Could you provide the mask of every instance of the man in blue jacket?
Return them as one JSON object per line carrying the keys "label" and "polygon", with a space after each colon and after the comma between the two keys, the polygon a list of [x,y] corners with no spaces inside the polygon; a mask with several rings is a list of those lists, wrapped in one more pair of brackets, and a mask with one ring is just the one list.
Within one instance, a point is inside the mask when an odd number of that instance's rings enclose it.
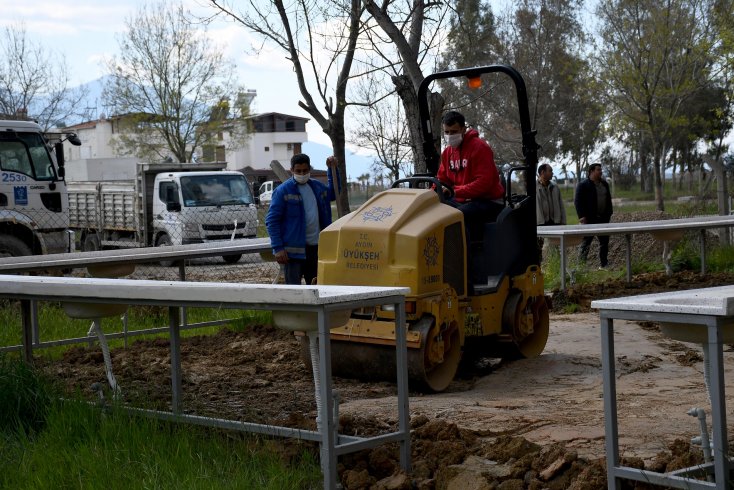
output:
{"label": "man in blue jacket", "polygon": [[[588,178],[579,183],[576,189],[574,202],[580,224],[609,223],[613,213],[611,193],[608,183],[603,179],[601,163],[590,164],[588,171]],[[598,235],[599,247],[600,268],[605,269],[608,265],[608,254],[609,236]],[[585,236],[580,247],[580,258],[582,262],[586,262],[590,245],[593,240],[594,236]]]}
{"label": "man in blue jacket", "polygon": [[300,284],[303,277],[309,286],[316,277],[318,257],[318,241],[320,232],[332,222],[331,203],[336,198],[332,170],[338,162],[334,156],[327,158],[328,187],[316,180],[310,178],[310,158],[305,154],[296,154],[291,159],[291,168],[292,178],[283,183],[273,192],[272,199],[266,218],[266,227],[271,240],[271,246],[277,262],[285,267],[285,283],[290,284]]}

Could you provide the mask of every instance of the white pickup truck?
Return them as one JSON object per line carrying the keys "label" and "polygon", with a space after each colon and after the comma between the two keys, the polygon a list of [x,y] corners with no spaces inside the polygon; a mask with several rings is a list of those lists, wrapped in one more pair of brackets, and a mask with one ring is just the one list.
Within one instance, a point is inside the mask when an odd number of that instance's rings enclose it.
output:
{"label": "white pickup truck", "polygon": [[[68,182],[70,228],[75,231],[82,250],[89,251],[105,248],[122,248],[187,244],[242,238],[253,238],[257,235],[258,221],[257,211],[249,184],[242,173],[234,171],[224,171],[225,163],[205,164],[179,163],[148,164],[138,163],[134,180],[87,182]],[[230,255],[222,257],[228,263],[238,262],[240,255]]]}

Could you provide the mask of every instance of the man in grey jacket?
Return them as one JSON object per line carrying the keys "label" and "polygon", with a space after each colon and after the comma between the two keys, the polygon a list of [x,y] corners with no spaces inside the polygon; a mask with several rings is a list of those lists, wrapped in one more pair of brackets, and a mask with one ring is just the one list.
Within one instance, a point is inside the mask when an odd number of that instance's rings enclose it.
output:
{"label": "man in grey jacket", "polygon": [[[548,163],[539,165],[536,196],[536,222],[538,226],[566,225],[566,213],[561,194],[560,189],[552,180],[553,174],[553,170]],[[542,262],[542,250],[544,242],[543,238],[538,237],[538,245],[539,261]]]}

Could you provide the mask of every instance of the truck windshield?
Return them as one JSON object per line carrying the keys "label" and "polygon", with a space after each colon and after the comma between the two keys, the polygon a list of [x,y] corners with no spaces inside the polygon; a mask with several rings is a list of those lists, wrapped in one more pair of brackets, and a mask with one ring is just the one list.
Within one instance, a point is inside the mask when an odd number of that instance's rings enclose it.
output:
{"label": "truck windshield", "polygon": [[0,167],[5,171],[9,171],[21,173],[29,176],[37,180],[54,180],[55,174],[51,158],[44,141],[40,135],[35,133],[25,133],[19,132],[16,139],[0,139]]}
{"label": "truck windshield", "polygon": [[248,183],[243,175],[199,175],[195,176],[181,176],[181,183],[184,205],[187,207],[241,205],[250,204],[254,202]]}

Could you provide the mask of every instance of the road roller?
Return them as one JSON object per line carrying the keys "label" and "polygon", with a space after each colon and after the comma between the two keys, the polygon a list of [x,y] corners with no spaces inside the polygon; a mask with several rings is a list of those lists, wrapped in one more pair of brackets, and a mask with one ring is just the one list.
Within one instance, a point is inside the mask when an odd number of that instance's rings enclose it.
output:
{"label": "road roller", "polygon": [[[549,327],[549,302],[544,293],[544,283],[537,250],[535,191],[537,152],[535,132],[531,129],[524,81],[517,71],[506,65],[493,65],[435,73],[426,78],[419,88],[419,106],[428,173],[396,181],[391,188],[372,197],[355,211],[335,221],[320,234],[317,283],[328,285],[399,286],[411,288],[405,304],[410,388],[414,390],[438,392],[445,390],[455,376],[462,357],[526,358],[540,355],[546,344]],[[441,78],[466,77],[475,87],[482,76],[495,73],[510,76],[516,87],[525,161],[502,174],[506,189],[505,206],[495,222],[480,223],[481,233],[471,232],[472,241],[468,243],[462,213],[444,201],[441,182],[435,179],[440,159],[432,135],[441,128],[432,128],[426,95],[430,83]],[[346,323],[331,330],[332,366],[334,375],[364,379],[390,379],[395,377],[395,338],[394,311],[387,307],[366,307],[352,311]],[[518,192],[512,189],[513,172],[524,176],[516,187],[525,186]]]}

